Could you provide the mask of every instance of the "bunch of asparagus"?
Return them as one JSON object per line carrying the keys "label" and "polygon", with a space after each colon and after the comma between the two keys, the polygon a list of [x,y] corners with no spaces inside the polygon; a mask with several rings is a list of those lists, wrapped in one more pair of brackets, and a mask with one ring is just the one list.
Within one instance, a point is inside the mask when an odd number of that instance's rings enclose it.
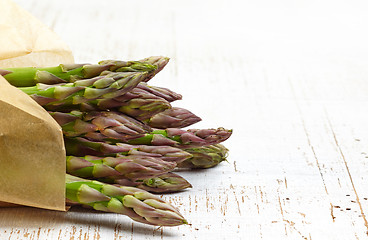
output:
{"label": "bunch of asparagus", "polygon": [[179,191],[191,187],[190,183],[174,171],[178,169],[211,168],[226,160],[228,151],[221,143],[230,137],[232,131],[223,128],[213,129],[183,129],[202,120],[187,109],[172,106],[172,102],[182,99],[181,95],[169,89],[148,85],[147,82],[163,69],[170,59],[163,57],[150,57],[139,61],[102,61],[97,64],[62,64],[56,67],[38,68],[31,67],[23,68],[0,69],[0,73],[8,82],[22,90],[48,111],[61,127],[63,131],[66,150],[66,195],[68,204],[85,205],[101,211],[120,213],[128,216],[132,219],[144,223],[162,226],[174,226],[188,223],[183,216],[170,204],[153,194]]}

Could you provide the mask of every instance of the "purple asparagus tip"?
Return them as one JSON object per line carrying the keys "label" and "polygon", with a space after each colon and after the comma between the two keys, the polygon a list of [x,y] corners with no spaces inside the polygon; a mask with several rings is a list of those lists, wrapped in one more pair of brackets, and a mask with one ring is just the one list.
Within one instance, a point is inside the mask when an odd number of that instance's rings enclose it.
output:
{"label": "purple asparagus tip", "polygon": [[186,109],[177,107],[173,107],[171,108],[166,110],[153,116],[151,119],[149,119],[147,123],[152,127],[157,128],[163,129],[168,128],[182,128],[187,127],[196,123],[202,120],[201,118],[197,116],[193,113]]}

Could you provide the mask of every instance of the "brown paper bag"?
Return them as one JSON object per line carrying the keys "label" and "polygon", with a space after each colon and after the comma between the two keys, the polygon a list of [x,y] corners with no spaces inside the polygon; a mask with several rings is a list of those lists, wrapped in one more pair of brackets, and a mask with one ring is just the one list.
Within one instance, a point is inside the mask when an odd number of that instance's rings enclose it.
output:
{"label": "brown paper bag", "polygon": [[[8,84],[5,79],[0,76],[0,207],[20,206],[16,204],[65,211],[65,152],[61,129],[43,108],[37,105],[30,97]],[[0,68],[32,66],[53,66],[63,63],[73,63],[74,59],[70,50],[66,44],[62,42],[58,36],[26,11],[22,9],[10,0],[0,0]]]}
{"label": "brown paper bag", "polygon": [[74,62],[72,54],[67,45],[53,32],[33,16],[10,0],[0,0],[0,67],[4,68],[13,67],[38,66],[53,66],[62,63],[70,63]]}
{"label": "brown paper bag", "polygon": [[2,76],[0,79],[0,188],[0,201],[30,206],[59,210],[65,210],[65,150],[61,128],[48,113],[27,95],[18,89],[10,85]]}

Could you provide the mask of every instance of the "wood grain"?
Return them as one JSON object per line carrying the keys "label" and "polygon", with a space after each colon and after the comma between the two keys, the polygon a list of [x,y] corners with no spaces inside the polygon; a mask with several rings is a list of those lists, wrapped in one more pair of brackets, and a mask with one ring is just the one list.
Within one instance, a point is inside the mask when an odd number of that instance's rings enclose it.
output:
{"label": "wood grain", "polygon": [[183,100],[173,105],[189,108],[204,119],[196,127],[225,127],[234,129],[234,134],[225,144],[230,150],[228,161],[213,169],[180,173],[192,183],[193,188],[187,191],[162,196],[167,200],[176,205],[189,221],[191,225],[171,228],[158,228],[135,223],[123,216],[75,208],[65,213],[29,208],[0,209],[0,239],[211,239],[367,239],[368,185],[368,149],[368,93],[368,54],[366,23],[368,19],[365,2],[329,1],[227,1],[191,0],[182,2],[165,0],[129,2],[125,1],[70,0],[56,1],[15,0],[59,34],[72,47],[77,62],[95,62],[101,59],[138,59],[153,55],[165,55],[171,57],[169,65],[152,81],[153,85],[168,87],[184,95]]}

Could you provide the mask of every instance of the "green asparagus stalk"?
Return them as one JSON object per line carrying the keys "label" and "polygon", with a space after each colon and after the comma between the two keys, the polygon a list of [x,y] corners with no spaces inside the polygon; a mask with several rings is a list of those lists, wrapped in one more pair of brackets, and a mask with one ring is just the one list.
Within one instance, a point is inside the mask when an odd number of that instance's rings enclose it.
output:
{"label": "green asparagus stalk", "polygon": [[201,146],[205,146],[215,144],[222,142],[229,138],[232,132],[231,130],[227,130],[223,128],[213,129],[205,129],[197,130],[195,129],[185,130],[174,128],[170,128],[162,130],[158,129],[151,132],[140,135],[127,137],[119,134],[107,136],[100,132],[94,132],[79,135],[82,137],[86,137],[93,141],[103,141],[107,143],[125,143],[135,145],[169,146],[181,148],[192,148]]}
{"label": "green asparagus stalk", "polygon": [[160,158],[165,161],[169,161],[179,163],[191,157],[191,154],[181,149],[169,146],[157,146],[135,145],[125,144],[121,143],[113,144],[108,144],[104,142],[91,141],[85,138],[80,137],[72,138],[65,137],[64,139],[67,155],[80,156],[92,155],[97,156],[111,156],[113,157],[119,155],[129,156],[134,155],[156,157]]}
{"label": "green asparagus stalk", "polygon": [[163,69],[164,66],[168,63],[169,58],[165,57],[155,56],[138,61],[116,61],[110,60],[106,61],[102,61],[98,64],[60,64],[59,66],[38,68],[34,67],[14,68],[0,69],[0,73],[11,85],[18,87],[26,87],[33,86],[39,83],[50,84],[55,84],[69,82],[73,82],[77,80],[96,77],[105,71],[124,72],[147,72],[147,78],[143,81],[147,81]]}
{"label": "green asparagus stalk", "polygon": [[156,157],[134,155],[132,156],[102,157],[90,156],[81,157],[67,156],[66,161],[66,165],[67,173],[76,176],[86,178],[99,178],[104,177],[117,176],[135,181],[142,179],[151,178],[173,170],[176,166],[176,162],[168,162]]}
{"label": "green asparagus stalk", "polygon": [[223,161],[226,161],[226,159],[228,155],[228,150],[224,145],[220,144],[214,144],[216,145],[202,146],[204,147],[185,149],[188,153],[192,154],[192,157],[178,164],[179,169],[180,168],[188,168],[192,169],[197,168],[210,168],[216,166]]}
{"label": "green asparagus stalk", "polygon": [[124,72],[120,73],[111,73],[106,75],[84,80],[79,80],[73,83],[66,83],[55,85],[38,84],[35,86],[18,88],[29,95],[38,103],[46,109],[51,110],[61,108],[72,105],[77,105],[86,102],[98,99],[107,99],[122,95],[130,91],[143,80],[147,76],[146,72],[129,73]]}
{"label": "green asparagus stalk", "polygon": [[12,85],[18,87],[28,87],[33,86],[39,83],[50,84],[56,84],[61,83],[72,82],[77,79],[90,78],[98,76],[102,72],[109,69],[111,65],[97,65],[85,64],[87,65],[79,64],[60,64],[59,66],[53,67],[48,67],[42,68],[32,67],[16,68],[0,69],[0,74]]}
{"label": "green asparagus stalk", "polygon": [[101,211],[123,214],[138,222],[152,225],[165,226],[176,226],[188,223],[181,214],[170,204],[158,197],[143,190],[132,187],[119,187],[103,183],[97,181],[87,180],[66,174],[66,197],[68,201],[74,204],[79,204],[89,206],[96,210]]}
{"label": "green asparagus stalk", "polygon": [[216,144],[224,141],[230,137],[233,131],[222,128],[212,129],[192,129],[186,130],[175,128],[169,128],[167,129],[158,129],[144,135],[146,136],[129,140],[125,143],[136,145],[136,144],[143,145],[151,145],[158,146],[163,145],[172,146],[180,148],[191,148]]}
{"label": "green asparagus stalk", "polygon": [[110,112],[93,112],[87,113],[75,112],[67,113],[49,112],[59,124],[63,130],[64,135],[70,137],[82,136],[94,141],[105,141],[111,143],[120,142],[137,145],[164,145],[187,148],[213,144],[224,141],[231,135],[231,131],[221,128],[217,129],[191,130],[187,131],[175,128],[170,128],[162,130],[156,130],[150,131],[149,127],[131,118],[116,112],[108,111]]}
{"label": "green asparagus stalk", "polygon": [[141,180],[133,181],[129,179],[118,177],[120,176],[114,176],[103,179],[100,181],[105,181],[123,186],[130,186],[135,187],[154,193],[168,193],[177,192],[183,190],[187,188],[191,188],[192,186],[188,181],[181,176],[172,172],[169,172],[152,178],[148,178]]}
{"label": "green asparagus stalk", "polygon": [[188,110],[183,108],[175,107],[171,108],[152,116],[150,119],[144,121],[148,124],[148,125],[154,128],[164,129],[167,128],[182,128],[187,127],[200,121],[201,121],[201,118],[197,116]]}
{"label": "green asparagus stalk", "polygon": [[[146,71],[144,68],[140,70],[141,66],[137,63],[142,63],[151,65],[155,66],[155,70],[153,71],[149,71],[149,75],[145,80],[146,83],[148,81],[164,68],[166,66],[170,59],[167,57],[157,56],[153,56],[141,60],[139,61],[128,61],[130,62],[115,60],[108,60],[100,61],[99,64],[102,65],[112,65],[109,70],[110,71],[116,72],[137,71]],[[132,66],[128,64],[131,62],[134,64],[138,65],[133,67]],[[133,70],[130,69],[133,68]]]}

